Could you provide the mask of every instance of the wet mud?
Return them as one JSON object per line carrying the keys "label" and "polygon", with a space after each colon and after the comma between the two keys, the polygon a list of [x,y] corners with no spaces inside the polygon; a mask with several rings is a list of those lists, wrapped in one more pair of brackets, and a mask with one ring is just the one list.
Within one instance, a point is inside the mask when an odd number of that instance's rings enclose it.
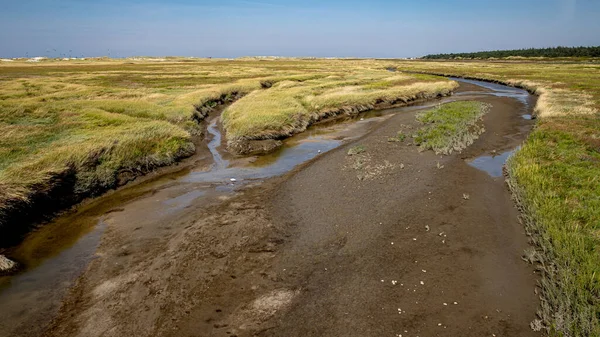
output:
{"label": "wet mud", "polygon": [[[26,264],[24,272],[0,280],[0,332],[18,336],[304,336],[386,335],[421,336],[537,335],[528,328],[539,302],[534,294],[536,275],[519,257],[528,244],[509,193],[499,172],[507,154],[521,144],[535,121],[520,117],[531,113],[536,99],[517,89],[491,87],[477,82],[462,81],[457,95],[407,107],[369,112],[311,126],[306,132],[287,139],[275,153],[239,159],[224,152],[217,118],[210,119],[205,154],[186,170],[118,191],[50,224],[47,234],[43,228],[10,252]],[[439,103],[474,98],[492,104],[493,108],[484,118],[485,134],[463,153],[440,157],[420,150],[410,142],[388,142],[401,129],[407,134],[419,127],[414,114]],[[367,151],[356,156],[347,156],[348,148],[362,144]]]}

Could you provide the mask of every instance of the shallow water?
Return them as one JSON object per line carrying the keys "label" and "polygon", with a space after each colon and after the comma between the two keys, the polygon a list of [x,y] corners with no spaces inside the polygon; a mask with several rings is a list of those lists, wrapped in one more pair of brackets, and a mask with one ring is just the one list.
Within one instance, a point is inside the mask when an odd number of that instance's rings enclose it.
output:
{"label": "shallow water", "polygon": [[0,285],[1,316],[0,321],[0,336],[10,336],[18,332],[23,335],[34,335],[44,326],[50,323],[53,316],[47,314],[56,310],[59,303],[74,279],[79,276],[89,262],[93,258],[94,252],[98,246],[106,225],[103,221],[99,220],[97,225],[89,232],[80,237],[73,245],[63,250],[57,255],[47,259],[41,264],[13,277],[4,279]]}
{"label": "shallow water", "polygon": [[[463,95],[474,94],[491,95],[499,97],[506,97],[515,99],[522,103],[525,109],[532,105],[533,97],[525,90],[493,83],[457,78],[450,78],[457,81],[473,84],[493,91],[487,92],[464,92],[456,95],[458,96]],[[470,165],[489,174],[491,177],[495,178],[503,176],[503,169],[504,165],[508,159],[518,148],[497,154],[480,156],[467,162]],[[533,118],[531,114],[522,114],[521,118],[528,120],[532,120]]]}
{"label": "shallow water", "polygon": [[480,156],[468,162],[468,164],[474,167],[487,173],[494,178],[503,176],[503,169],[504,165],[509,157],[516,151],[514,150],[510,150],[497,155],[488,155]]}
{"label": "shallow water", "polygon": [[339,146],[342,142],[338,140],[332,140],[318,137],[312,137],[298,144],[291,146],[284,146],[276,156],[272,157],[261,158],[255,162],[243,167],[230,167],[215,171],[205,172],[194,172],[185,177],[182,181],[186,182],[205,183],[225,183],[230,182],[233,177],[237,185],[249,180],[263,179],[283,174],[289,171],[298,165],[314,158],[321,153],[324,153]]}
{"label": "shallow water", "polygon": [[220,118],[216,117],[211,120],[211,121],[207,128],[207,130],[213,137],[209,143],[208,142],[208,147],[212,155],[214,163],[211,171],[219,170],[225,168],[229,165],[229,162],[223,159],[222,155],[219,152],[217,148],[221,145],[221,140],[222,136],[218,129],[217,124]]}
{"label": "shallow water", "polygon": [[[207,129],[212,138],[207,145],[214,160],[210,170],[195,170],[166,176],[160,180],[126,188],[98,199],[92,212],[80,212],[60,217],[28,236],[20,247],[14,250],[19,261],[24,262],[26,268],[18,275],[0,278],[0,336],[9,335],[26,327],[32,331],[40,331],[58,308],[61,298],[93,257],[105,228],[104,217],[111,217],[111,222],[124,223],[135,222],[136,226],[154,226],[163,219],[184,212],[199,200],[235,193],[240,186],[284,174],[298,166],[365,134],[377,125],[395,114],[417,111],[455,100],[458,97],[450,97],[398,108],[366,112],[358,115],[348,116],[313,126],[304,132],[285,140],[282,148],[272,154],[252,158],[241,163],[226,160],[219,151],[222,140],[218,116],[210,120]],[[455,79],[460,82],[475,84],[491,90],[487,92],[460,93],[455,96],[493,95],[514,98],[528,105],[530,95],[524,90],[476,81]],[[470,164],[487,172],[493,177],[502,176],[502,166],[511,151],[497,156],[484,156],[474,159]]]}
{"label": "shallow water", "polygon": [[[457,78],[450,77],[450,79],[460,82],[468,83],[476,85],[491,90],[490,92],[474,92],[477,94],[487,95],[491,95],[499,97],[507,97],[516,99],[526,105],[526,106],[530,104],[531,96],[526,90],[494,83],[484,82],[480,81]],[[462,95],[473,94],[473,93],[468,92],[467,92],[457,94],[458,96]]]}

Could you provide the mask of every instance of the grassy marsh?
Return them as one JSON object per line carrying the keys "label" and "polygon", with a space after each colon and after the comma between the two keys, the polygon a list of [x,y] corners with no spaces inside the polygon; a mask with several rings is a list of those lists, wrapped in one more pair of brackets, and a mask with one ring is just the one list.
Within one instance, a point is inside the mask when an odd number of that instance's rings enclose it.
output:
{"label": "grassy marsh", "polygon": [[45,61],[37,63],[13,62],[0,64],[0,227],[8,221],[10,212],[25,208],[40,194],[46,194],[67,181],[74,200],[99,193],[118,184],[132,176],[143,174],[158,166],[168,165],[194,152],[193,137],[203,132],[199,122],[217,105],[243,97],[223,113],[223,123],[229,140],[278,138],[302,131],[311,123],[326,116],[343,112],[362,111],[383,103],[396,103],[448,93],[458,85],[441,77],[392,73],[385,69],[385,62],[370,60],[199,60],[170,58],[163,60],[142,60]]}
{"label": "grassy marsh", "polygon": [[[540,95],[536,108],[538,124],[526,142],[508,163],[511,185],[524,211],[524,219],[537,247],[536,252],[528,255],[530,260],[537,261],[544,276],[541,282],[542,309],[539,316],[552,336],[600,336],[600,197],[600,115],[600,63],[545,61],[451,61],[443,62],[384,60],[196,60],[168,59],[163,62],[110,60],[0,64],[0,226],[14,205],[28,203],[39,193],[46,193],[68,176],[74,192],[86,195],[114,186],[120,172],[144,173],[156,166],[169,164],[193,152],[192,136],[198,133],[198,115],[222,102],[241,97],[224,112],[223,121],[229,141],[283,137],[301,131],[313,121],[338,113],[355,113],[383,104],[391,104],[448,93],[456,84],[431,74],[459,76],[494,81],[521,87]],[[403,72],[388,72],[390,66]]]}

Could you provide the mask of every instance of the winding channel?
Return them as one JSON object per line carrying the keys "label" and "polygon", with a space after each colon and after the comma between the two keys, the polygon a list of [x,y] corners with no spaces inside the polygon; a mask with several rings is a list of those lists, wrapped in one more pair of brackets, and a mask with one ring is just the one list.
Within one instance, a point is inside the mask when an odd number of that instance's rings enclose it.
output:
{"label": "winding channel", "polygon": [[[136,186],[128,187],[97,199],[91,205],[59,217],[38,230],[29,234],[20,246],[12,249],[13,256],[26,266],[18,275],[0,277],[0,336],[23,335],[36,335],[42,332],[59,308],[62,298],[93,258],[104,232],[111,226],[104,219],[117,211],[121,219],[133,218],[140,227],[160,219],[166,219],[186,210],[191,204],[201,198],[216,200],[220,197],[235,193],[245,184],[258,183],[271,177],[283,175],[296,167],[345,143],[359,138],[394,114],[426,109],[442,103],[458,100],[475,99],[489,95],[512,98],[527,106],[531,101],[531,96],[524,90],[491,83],[453,78],[457,81],[481,86],[485,91],[464,91],[446,98],[424,102],[404,107],[368,112],[333,122],[314,125],[305,132],[285,140],[284,146],[275,153],[259,157],[240,163],[228,160],[219,150],[222,141],[218,116],[210,120],[207,129],[211,137],[207,145],[214,160],[210,170],[194,169],[184,174],[172,175]],[[469,161],[470,165],[487,172],[493,177],[500,177],[503,165],[513,150],[494,156],[483,156]],[[522,118],[531,119],[530,115],[524,114]],[[129,198],[133,194],[137,197]]]}

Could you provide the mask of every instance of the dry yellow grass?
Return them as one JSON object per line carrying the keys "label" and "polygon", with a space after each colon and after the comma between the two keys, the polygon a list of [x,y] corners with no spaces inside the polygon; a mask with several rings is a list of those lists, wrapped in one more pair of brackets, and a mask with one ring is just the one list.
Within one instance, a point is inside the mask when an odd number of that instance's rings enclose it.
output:
{"label": "dry yellow grass", "polygon": [[457,83],[440,78],[421,79],[407,74],[393,74],[383,69],[357,69],[343,74],[333,75],[322,78],[303,81],[294,81],[286,80],[275,84],[267,90],[255,91],[231,105],[223,114],[222,119],[227,132],[228,141],[233,142],[240,140],[277,138],[304,131],[309,124],[327,116],[344,112],[351,113],[372,109],[378,105],[404,103],[421,98],[427,98],[448,94],[457,87]]}
{"label": "dry yellow grass", "polygon": [[401,70],[405,70],[450,76],[460,76],[478,79],[497,81],[509,85],[523,88],[540,96],[535,110],[539,117],[554,117],[570,115],[591,115],[599,113],[600,104],[600,64],[580,62],[533,62],[529,60],[524,61],[502,62],[477,61],[463,62],[452,61],[442,62],[407,61],[395,62],[395,66]]}
{"label": "dry yellow grass", "polygon": [[[143,174],[157,166],[167,165],[194,152],[192,139],[201,129],[197,123],[216,105],[246,95],[224,115],[226,132],[233,137],[261,138],[282,135],[303,130],[310,122],[338,108],[347,108],[359,104],[373,106],[378,100],[411,99],[423,94],[432,95],[450,90],[452,85],[450,81],[387,72],[384,62],[368,60],[199,60],[168,58],[159,60],[147,59],[139,60],[45,61],[37,63],[5,62],[0,63],[0,226],[7,222],[12,211],[21,209],[41,194],[47,194],[68,180],[72,200],[99,193],[118,184],[120,172],[128,172],[127,176]],[[429,82],[420,86],[413,82]]]}

